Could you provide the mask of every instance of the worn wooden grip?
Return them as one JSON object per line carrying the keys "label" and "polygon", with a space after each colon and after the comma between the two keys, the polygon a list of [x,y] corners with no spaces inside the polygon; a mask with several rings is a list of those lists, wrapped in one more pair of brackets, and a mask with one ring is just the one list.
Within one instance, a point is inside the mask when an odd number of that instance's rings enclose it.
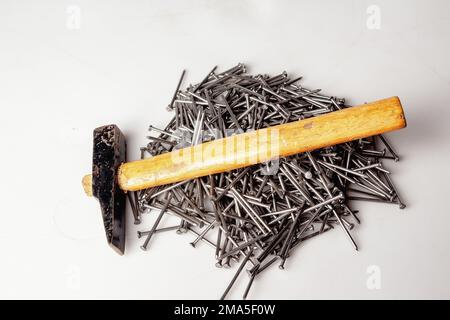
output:
{"label": "worn wooden grip", "polygon": [[119,185],[123,190],[134,191],[165,184],[173,183],[185,180],[235,169],[302,152],[309,151],[387,132],[405,127],[406,122],[400,101],[397,96],[307,119],[240,134],[163,154],[149,159],[126,163],[119,168],[118,177]]}

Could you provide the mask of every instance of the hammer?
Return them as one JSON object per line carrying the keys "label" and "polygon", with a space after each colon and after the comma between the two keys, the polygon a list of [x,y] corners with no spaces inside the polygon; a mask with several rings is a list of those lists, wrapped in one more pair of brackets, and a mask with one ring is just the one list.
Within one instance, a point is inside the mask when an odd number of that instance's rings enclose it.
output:
{"label": "hammer", "polygon": [[96,197],[100,203],[107,241],[114,250],[122,255],[125,248],[125,220],[126,192],[141,190],[162,185],[174,183],[240,168],[296,154],[372,136],[406,127],[406,122],[401,103],[397,96],[361,105],[347,108],[322,115],[227,137],[161,154],[148,159],[130,162],[126,162],[126,143],[124,135],[116,125],[107,125],[94,129],[92,175],[86,175],[82,180],[83,187],[87,195]]}

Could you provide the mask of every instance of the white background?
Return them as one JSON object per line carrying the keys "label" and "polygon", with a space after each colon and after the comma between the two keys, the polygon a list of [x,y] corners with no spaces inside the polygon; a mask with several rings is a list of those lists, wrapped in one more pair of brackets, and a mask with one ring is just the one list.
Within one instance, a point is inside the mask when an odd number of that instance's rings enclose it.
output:
{"label": "white background", "polygon": [[[450,48],[450,3],[446,1],[276,1],[263,0],[241,1],[12,1],[1,0],[0,5],[0,117],[1,148],[0,298],[97,298],[180,299],[219,298],[235,271],[215,268],[213,250],[203,244],[194,249],[187,244],[193,239],[191,235],[161,234],[153,239],[148,252],[141,252],[135,231],[140,229],[129,223],[126,256],[119,257],[106,244],[98,203],[82,194],[80,179],[91,167],[92,129],[103,124],[117,123],[127,136],[130,159],[137,159],[139,146],[144,143],[148,124],[163,126],[172,115],[164,110],[172,95],[182,69],[187,68],[187,84],[197,82],[216,64],[223,70],[241,62],[246,63],[250,72],[276,74],[284,70],[293,75],[304,75],[304,86],[345,98],[353,105],[398,94],[404,105],[409,128],[387,135],[402,157],[399,163],[388,163],[395,181],[408,207],[404,211],[393,205],[357,203],[351,206],[361,210],[362,224],[352,231],[361,249],[354,252],[339,228],[307,242],[287,262],[285,272],[273,267],[256,280],[249,297],[254,299],[353,298],[371,299],[388,298],[450,298],[449,184]],[[372,290],[367,287],[368,267],[379,266],[381,289]],[[228,297],[240,298],[247,282],[247,277],[244,273]],[[366,10],[374,4],[380,11],[379,30],[373,15]],[[153,216],[146,216],[146,223],[152,222]]]}

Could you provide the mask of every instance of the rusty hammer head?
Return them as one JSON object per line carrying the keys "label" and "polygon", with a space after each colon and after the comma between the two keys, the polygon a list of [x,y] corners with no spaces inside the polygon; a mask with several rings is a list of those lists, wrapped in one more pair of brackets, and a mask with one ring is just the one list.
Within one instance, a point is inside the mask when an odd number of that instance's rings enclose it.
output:
{"label": "rusty hammer head", "polygon": [[98,199],[101,209],[107,241],[114,250],[122,255],[125,248],[125,219],[126,197],[125,193],[119,186],[117,180],[117,172],[120,165],[126,161],[126,143],[124,135],[116,125],[107,125],[94,129],[93,160],[92,175],[85,176],[83,179],[83,185],[85,190],[88,195],[92,195]]}

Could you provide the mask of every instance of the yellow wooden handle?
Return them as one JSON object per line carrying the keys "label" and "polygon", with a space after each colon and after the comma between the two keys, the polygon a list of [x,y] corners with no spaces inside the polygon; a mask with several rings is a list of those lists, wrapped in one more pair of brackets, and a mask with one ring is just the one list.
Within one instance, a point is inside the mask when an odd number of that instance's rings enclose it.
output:
{"label": "yellow wooden handle", "polygon": [[89,175],[85,175],[82,179],[82,185],[84,190],[86,194],[87,195],[91,197],[93,196],[92,179],[92,174],[87,174]]}
{"label": "yellow wooden handle", "polygon": [[121,188],[127,191],[134,191],[165,184],[173,183],[185,180],[235,169],[267,161],[278,157],[282,157],[313,150],[379,134],[405,127],[406,122],[400,101],[397,96],[358,106],[349,108],[315,117],[232,136],[156,156],[152,158],[123,164],[119,169],[118,176],[118,181]]}

